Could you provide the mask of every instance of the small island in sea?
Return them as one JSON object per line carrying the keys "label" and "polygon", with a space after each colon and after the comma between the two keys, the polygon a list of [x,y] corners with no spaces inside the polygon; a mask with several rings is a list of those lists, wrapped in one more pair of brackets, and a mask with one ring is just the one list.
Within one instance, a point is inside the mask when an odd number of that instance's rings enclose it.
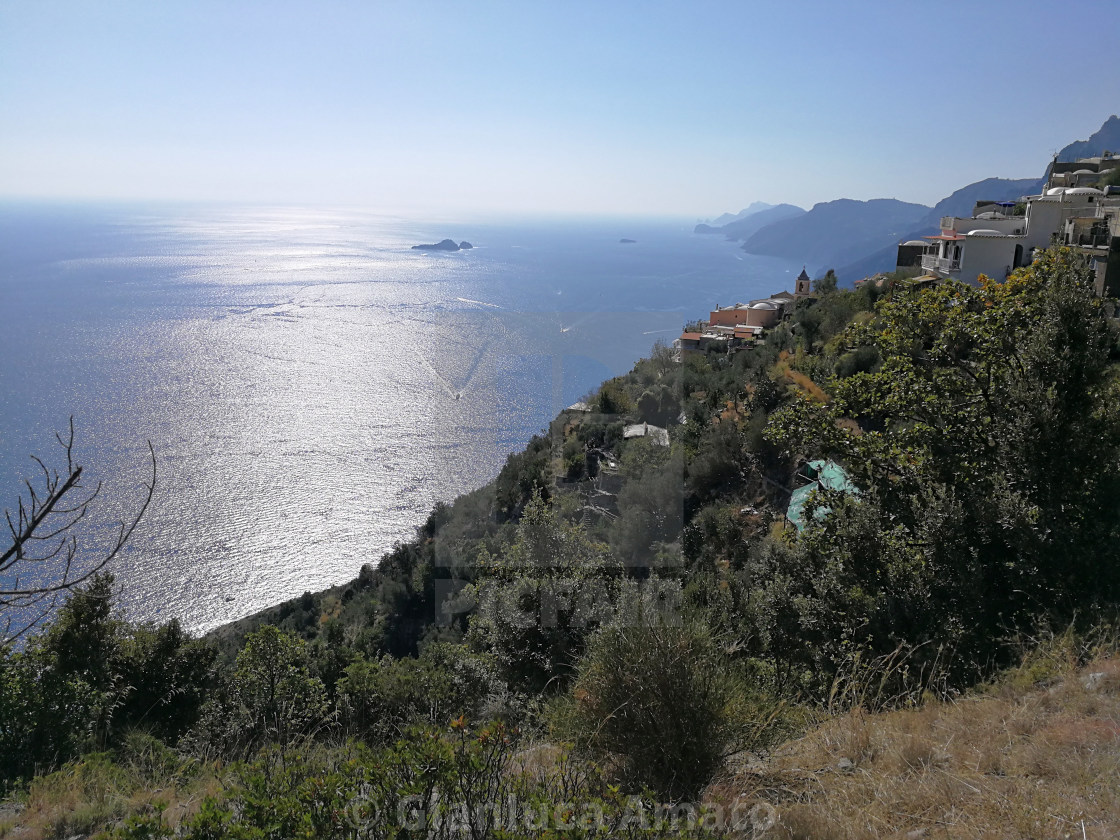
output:
{"label": "small island in sea", "polygon": [[627,238],[621,238],[619,241],[620,244],[635,244],[636,240],[631,239]]}
{"label": "small island in sea", "polygon": [[431,244],[420,244],[412,246],[412,250],[424,250],[455,251],[471,249],[473,246],[470,242],[464,241],[457,243],[451,239],[443,239],[439,243]]}

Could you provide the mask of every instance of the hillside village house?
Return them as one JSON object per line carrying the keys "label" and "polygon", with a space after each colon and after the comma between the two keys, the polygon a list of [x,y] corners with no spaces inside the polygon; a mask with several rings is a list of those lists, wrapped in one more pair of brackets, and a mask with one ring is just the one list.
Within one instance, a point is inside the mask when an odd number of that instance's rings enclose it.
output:
{"label": "hillside village house", "polygon": [[[1041,195],[1027,196],[1020,202],[978,202],[971,218],[942,217],[939,233],[925,238],[929,244],[922,249],[920,267],[936,277],[951,277],[973,284],[981,274],[1002,281],[1016,268],[1030,264],[1035,251],[1057,243],[1077,248],[1093,259],[1098,293],[1120,290],[1120,191],[1117,187],[1096,188],[1085,184],[1095,183],[1120,164],[1119,157],[1104,156],[1063,164],[1055,163],[1046,188]],[[914,265],[918,243],[912,240],[899,245],[898,264]]]}
{"label": "hillside village house", "polygon": [[764,328],[773,326],[779,322],[785,313],[788,302],[786,298],[776,297],[754,300],[747,304],[739,303],[726,307],[717,306],[715,310],[710,312],[709,326],[734,328],[739,325]]}
{"label": "hillside village house", "polygon": [[710,311],[708,323],[697,329],[687,330],[673,343],[679,357],[695,352],[705,351],[711,347],[733,350],[752,345],[761,337],[765,330],[776,325],[791,312],[795,301],[812,295],[810,278],[804,268],[795,283],[795,293],[781,291],[768,298],[752,300],[747,303],[738,303],[724,307],[717,305],[715,309]]}
{"label": "hillside village house", "polygon": [[1093,186],[1101,177],[1112,169],[1120,165],[1120,156],[1110,153],[1097,157],[1085,158],[1070,162],[1060,162],[1054,161],[1051,165],[1051,171],[1048,182],[1048,188],[1057,187],[1072,187]]}
{"label": "hillside village house", "polygon": [[1069,216],[1063,219],[1062,227],[1057,234],[1057,242],[1075,249],[1089,257],[1095,272],[1095,290],[1098,296],[1117,297],[1120,293],[1120,193],[1120,189],[1112,187],[1116,192],[1104,195],[1090,213]]}

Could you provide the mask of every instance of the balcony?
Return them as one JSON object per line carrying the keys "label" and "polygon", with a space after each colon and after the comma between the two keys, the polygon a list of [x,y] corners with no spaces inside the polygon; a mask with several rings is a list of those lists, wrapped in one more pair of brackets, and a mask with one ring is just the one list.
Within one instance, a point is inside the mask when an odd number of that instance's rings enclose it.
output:
{"label": "balcony", "polygon": [[921,265],[924,270],[935,271],[946,274],[960,270],[960,259],[943,258],[933,255],[923,255],[921,259]]}

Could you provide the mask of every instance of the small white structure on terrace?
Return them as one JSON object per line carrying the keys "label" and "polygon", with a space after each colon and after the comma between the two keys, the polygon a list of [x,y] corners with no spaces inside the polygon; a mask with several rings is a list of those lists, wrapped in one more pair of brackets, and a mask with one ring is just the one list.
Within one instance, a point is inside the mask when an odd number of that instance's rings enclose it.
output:
{"label": "small white structure on terrace", "polygon": [[623,428],[623,439],[629,439],[639,437],[648,437],[654,444],[667,447],[669,446],[669,435],[667,429],[646,423],[632,424]]}

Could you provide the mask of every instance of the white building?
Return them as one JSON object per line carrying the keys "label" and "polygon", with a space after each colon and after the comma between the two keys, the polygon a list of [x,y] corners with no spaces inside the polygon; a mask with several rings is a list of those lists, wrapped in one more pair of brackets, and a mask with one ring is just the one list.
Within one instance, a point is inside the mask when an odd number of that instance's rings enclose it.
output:
{"label": "white building", "polygon": [[1014,214],[1012,201],[1003,203],[1000,211],[988,211],[971,218],[945,217],[941,219],[939,235],[925,237],[930,243],[921,259],[922,269],[941,277],[951,277],[974,284],[981,274],[1002,282],[1014,269],[1032,263],[1034,251],[1048,247],[1061,239],[1068,221],[1076,218],[1095,217],[1105,198],[1103,190],[1087,187],[1051,187],[1041,195],[1024,197],[1025,211],[1022,215]]}
{"label": "white building", "polygon": [[1098,295],[1113,297],[1120,296],[1120,188],[1111,187],[1082,213],[1065,216],[1056,240],[1062,245],[1076,249],[1089,258],[1095,273],[1095,288]]}

